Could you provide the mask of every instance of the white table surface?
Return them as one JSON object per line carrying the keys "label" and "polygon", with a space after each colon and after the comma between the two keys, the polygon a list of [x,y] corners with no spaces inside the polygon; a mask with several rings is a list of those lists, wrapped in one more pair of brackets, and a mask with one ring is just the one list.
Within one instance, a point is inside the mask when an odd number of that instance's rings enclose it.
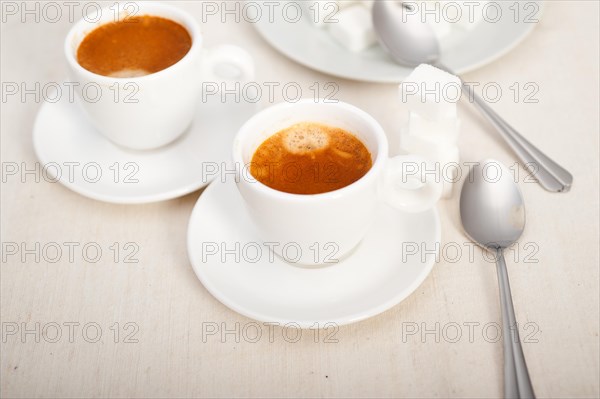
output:
{"label": "white table surface", "polygon": [[[495,268],[476,248],[472,262],[465,251],[458,262],[442,258],[419,289],[399,305],[372,319],[340,328],[332,344],[306,330],[298,342],[286,342],[279,326],[270,340],[267,327],[257,343],[232,335],[203,337],[203,324],[230,329],[252,322],[225,307],[211,296],[196,279],[186,255],[186,224],[200,191],[172,201],[140,206],[111,205],[84,198],[55,183],[6,176],[1,192],[2,242],[34,243],[96,242],[109,254],[112,243],[136,242],[139,247],[138,264],[117,263],[107,254],[93,265],[76,256],[73,263],[65,255],[56,263],[8,256],[1,265],[1,396],[8,397],[496,397],[502,396],[502,343],[493,341],[494,327],[484,336],[483,327],[501,322]],[[572,172],[576,181],[568,194],[551,194],[534,183],[520,183],[527,205],[527,228],[518,246],[519,259],[508,262],[517,319],[529,329],[520,333],[530,338],[524,349],[535,391],[539,397],[599,397],[599,226],[599,7],[596,1],[549,1],[540,25],[519,47],[496,62],[464,76],[467,81],[496,82],[508,92],[512,83],[534,82],[539,86],[538,104],[516,104],[508,94],[493,106],[525,135]],[[312,83],[338,82],[338,98],[367,110],[383,124],[393,144],[401,122],[395,86],[353,82],[322,75],[290,61],[270,47],[247,22],[223,24],[211,18],[204,26],[207,44],[231,43],[246,47],[256,58],[258,81],[297,82],[307,91]],[[1,28],[1,73],[3,82],[60,82],[66,75],[62,46],[70,21],[21,23],[18,18],[8,18]],[[13,162],[31,168],[36,164],[31,137],[34,118],[41,104],[12,97],[1,103],[1,155],[3,166]],[[516,157],[475,112],[462,103],[463,132],[459,142],[462,161],[476,161],[492,156],[512,166]],[[455,197],[439,204],[443,243],[457,243],[467,251]],[[62,338],[54,344],[43,336],[6,334],[15,325],[33,330],[37,323],[50,334],[55,322],[61,327]],[[97,323],[103,330],[99,341],[91,344],[93,329],[84,337],[81,330],[86,323]],[[125,343],[125,323],[135,323],[137,343]],[[180,5],[199,16],[200,3],[185,2]],[[79,323],[72,340],[68,338],[70,322]],[[114,323],[119,323],[120,336],[115,342]],[[457,324],[463,336],[453,343]],[[523,258],[537,248],[532,263]],[[412,336],[406,332],[416,325],[420,331]],[[468,325],[474,328],[471,340]]]}

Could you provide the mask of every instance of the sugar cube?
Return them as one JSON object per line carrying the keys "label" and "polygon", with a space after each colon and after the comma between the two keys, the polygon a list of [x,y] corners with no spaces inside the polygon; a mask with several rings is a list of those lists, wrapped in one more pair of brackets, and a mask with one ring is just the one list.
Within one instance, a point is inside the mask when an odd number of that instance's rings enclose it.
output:
{"label": "sugar cube", "polygon": [[424,118],[414,112],[410,112],[408,124],[408,133],[412,135],[422,137],[436,143],[450,145],[456,145],[458,139],[460,127],[460,119],[456,118],[446,118],[432,121]]}
{"label": "sugar cube", "polygon": [[409,134],[405,129],[401,134],[401,149],[408,153],[421,156],[435,163],[439,178],[443,183],[442,198],[450,198],[452,194],[454,185],[458,181],[459,162],[460,160],[458,147],[454,145],[447,145],[433,142],[426,138]]}
{"label": "sugar cube", "polygon": [[336,16],[337,22],[329,25],[329,31],[333,38],[347,49],[354,52],[358,52],[362,51],[376,43],[376,38],[372,23],[371,12],[366,8],[358,5],[354,5],[346,8],[339,11]]}
{"label": "sugar cube", "polygon": [[440,171],[441,177],[443,184],[442,198],[447,199],[451,197],[455,186],[459,179],[460,161],[459,152],[458,147],[453,147],[452,149],[448,149],[445,158],[446,161],[440,163],[441,170]]}
{"label": "sugar cube", "polygon": [[461,82],[459,78],[446,72],[427,64],[421,64],[415,68],[411,74],[399,85],[399,92],[402,103],[404,103],[408,109],[426,119],[434,121],[457,117],[457,108],[456,103],[461,95]]}

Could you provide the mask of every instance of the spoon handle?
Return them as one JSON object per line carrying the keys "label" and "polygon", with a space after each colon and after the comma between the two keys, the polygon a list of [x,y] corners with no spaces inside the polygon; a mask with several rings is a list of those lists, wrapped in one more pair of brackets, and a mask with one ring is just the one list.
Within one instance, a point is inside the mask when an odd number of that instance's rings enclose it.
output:
{"label": "spoon handle", "polygon": [[469,91],[475,105],[487,118],[517,155],[530,172],[546,190],[554,192],[566,192],[570,189],[573,179],[572,175],[566,170],[543,153],[527,140],[488,106],[485,101],[478,96],[467,86],[463,84],[463,90]]}
{"label": "spoon handle", "polygon": [[[573,176],[565,169],[556,163],[527,140],[494,111],[490,108],[484,100],[476,94],[472,88],[463,83],[462,88],[464,93],[469,95],[469,99],[472,99],[473,103],[488,120],[497,130],[507,143],[517,155],[524,165],[529,171],[546,190],[554,192],[568,192],[573,182]],[[449,69],[439,64],[435,66],[452,73]]]}
{"label": "spoon handle", "polygon": [[500,298],[502,313],[502,323],[504,354],[504,386],[506,398],[535,398],[523,352],[520,341],[512,300],[510,287],[506,265],[502,250],[498,250],[496,254],[498,279],[500,292]]}

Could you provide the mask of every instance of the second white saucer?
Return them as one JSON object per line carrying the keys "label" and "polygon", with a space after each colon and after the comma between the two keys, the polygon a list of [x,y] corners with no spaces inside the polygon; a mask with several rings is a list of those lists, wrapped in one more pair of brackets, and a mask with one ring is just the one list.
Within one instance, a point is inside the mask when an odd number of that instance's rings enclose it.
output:
{"label": "second white saucer", "polygon": [[273,322],[301,328],[325,328],[330,322],[340,325],[359,321],[378,314],[396,305],[414,291],[430,273],[440,246],[441,232],[439,217],[436,210],[415,214],[401,213],[385,205],[381,206],[374,224],[364,239],[350,256],[333,265],[320,268],[303,268],[292,265],[272,255],[257,234],[233,179],[214,181],[200,197],[192,213],[188,228],[188,253],[195,273],[210,293],[229,308],[248,317],[265,322]]}
{"label": "second white saucer", "polygon": [[254,105],[249,103],[224,103],[216,98],[199,106],[197,116],[184,135],[171,144],[155,150],[145,151],[127,150],[112,143],[92,127],[76,103],[70,102],[65,96],[55,103],[44,103],[38,113],[33,130],[33,143],[36,154],[44,168],[44,172],[70,189],[84,196],[105,202],[134,204],[154,202],[171,199],[193,192],[207,185],[216,175],[225,161],[229,159],[233,139],[238,129],[255,111]]}

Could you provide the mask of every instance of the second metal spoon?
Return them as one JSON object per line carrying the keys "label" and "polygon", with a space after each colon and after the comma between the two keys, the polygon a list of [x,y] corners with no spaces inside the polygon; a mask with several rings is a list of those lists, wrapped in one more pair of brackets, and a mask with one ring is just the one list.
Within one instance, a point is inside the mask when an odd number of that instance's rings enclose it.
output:
{"label": "second metal spoon", "polygon": [[[440,51],[438,41],[432,28],[426,23],[422,22],[419,14],[412,12],[415,2],[409,2],[381,0],[374,2],[372,14],[374,27],[380,43],[389,53],[394,60],[400,64],[413,67],[423,63],[434,65],[451,73],[449,69],[439,63]],[[517,155],[524,165],[545,189],[554,192],[565,192],[569,190],[572,184],[573,178],[570,173],[543,153],[527,140],[497,114],[478,96],[468,86],[463,83],[462,88],[470,97],[475,105],[496,129]]]}
{"label": "second metal spoon", "polygon": [[494,160],[487,160],[474,166],[470,171],[461,191],[460,202],[461,221],[466,232],[476,243],[495,254],[496,258],[502,317],[504,352],[504,398],[535,398],[521,345],[512,300],[508,275],[503,250],[511,246],[520,238],[525,226],[525,211],[524,202],[518,186],[514,183],[512,174],[504,165]]}

